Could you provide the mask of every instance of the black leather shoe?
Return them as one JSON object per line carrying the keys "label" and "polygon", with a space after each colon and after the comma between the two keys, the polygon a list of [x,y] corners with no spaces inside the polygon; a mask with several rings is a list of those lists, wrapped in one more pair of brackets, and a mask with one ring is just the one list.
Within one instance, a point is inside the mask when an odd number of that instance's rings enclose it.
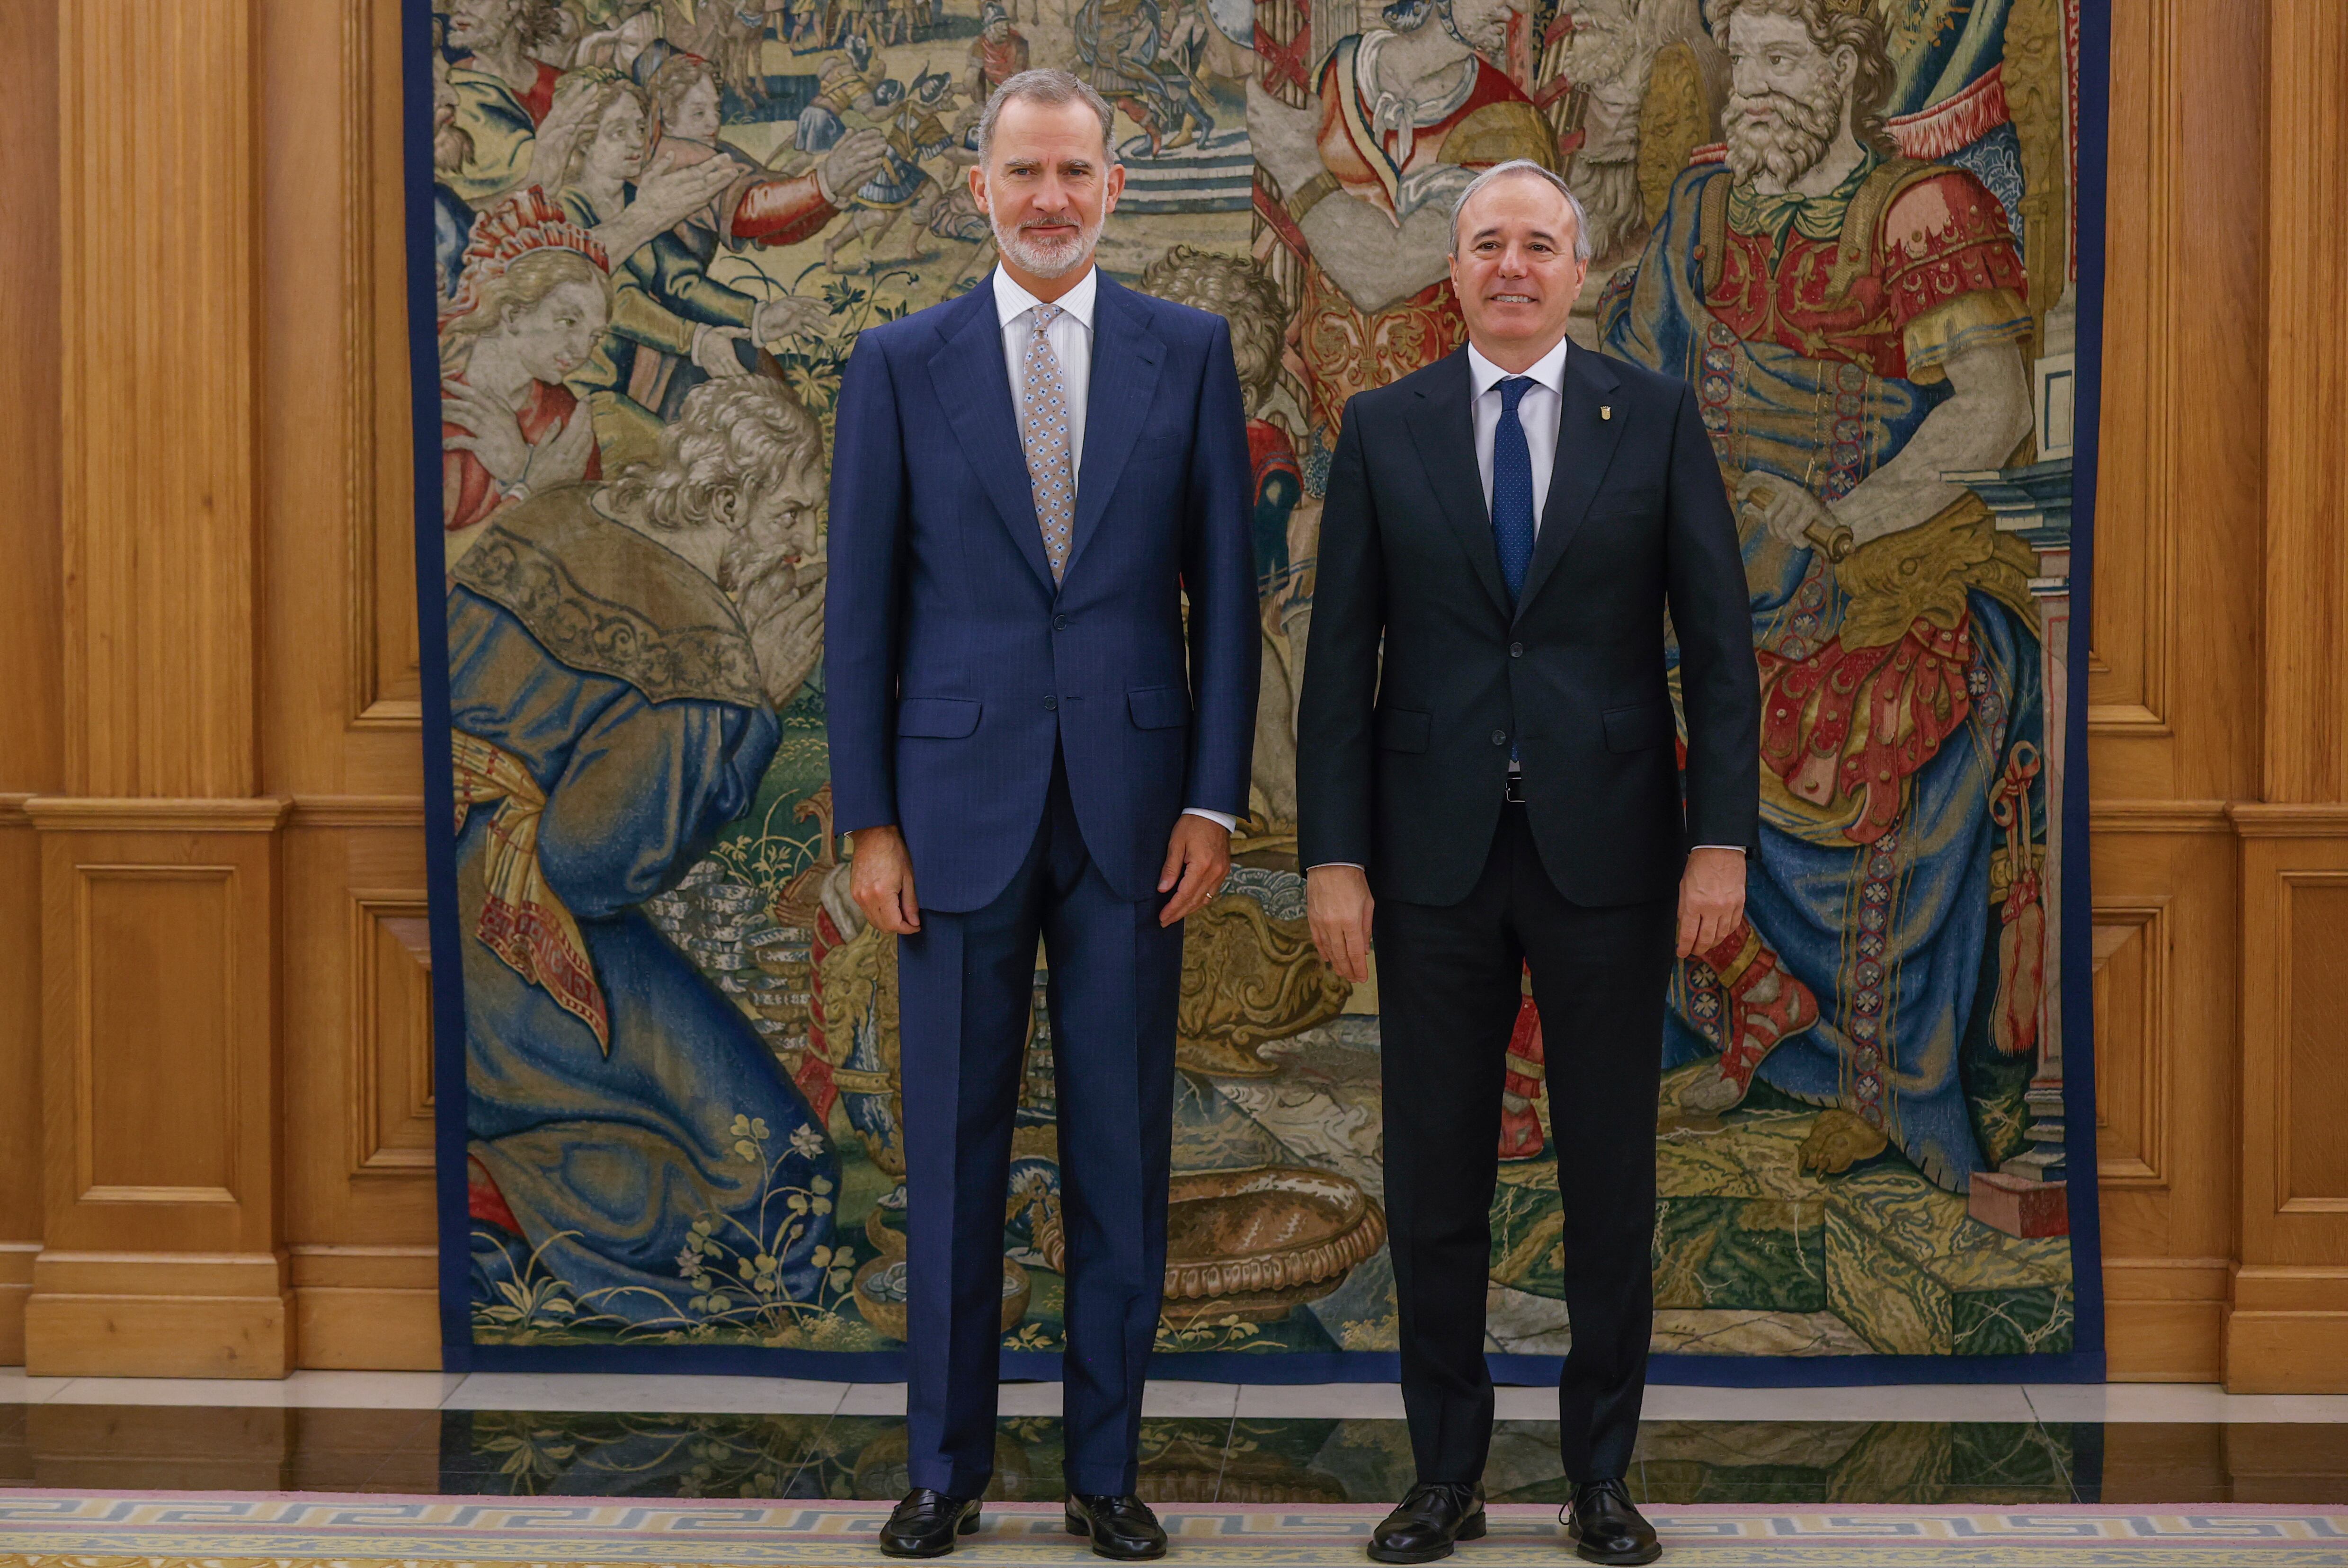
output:
{"label": "black leather shoe", "polygon": [[1366,1553],[1373,1561],[1388,1563],[1426,1563],[1451,1555],[1455,1541],[1480,1539],[1486,1532],[1487,1522],[1481,1486],[1460,1483],[1421,1483],[1414,1487],[1401,1503],[1375,1528]]}
{"label": "black leather shoe", "polygon": [[1653,1563],[1662,1552],[1654,1532],[1629,1499],[1624,1483],[1618,1478],[1586,1482],[1577,1488],[1565,1523],[1579,1557],[1589,1563],[1612,1565],[1634,1565]]}
{"label": "black leather shoe", "polygon": [[953,1551],[956,1535],[974,1534],[981,1526],[981,1500],[957,1497],[922,1487],[908,1494],[897,1506],[879,1534],[879,1545],[885,1555],[902,1558],[926,1558],[945,1555]]}
{"label": "black leather shoe", "polygon": [[1116,1560],[1148,1560],[1163,1556],[1167,1550],[1167,1534],[1150,1509],[1133,1494],[1103,1495],[1070,1493],[1066,1501],[1066,1527],[1067,1533],[1089,1537],[1093,1553]]}

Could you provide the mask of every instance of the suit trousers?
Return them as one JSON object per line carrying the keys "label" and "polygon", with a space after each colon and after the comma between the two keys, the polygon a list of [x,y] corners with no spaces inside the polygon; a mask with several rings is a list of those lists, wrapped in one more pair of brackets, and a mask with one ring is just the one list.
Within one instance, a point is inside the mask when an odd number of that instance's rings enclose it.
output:
{"label": "suit trousers", "polygon": [[1656,1109],[1666,987],[1675,934],[1675,899],[1588,908],[1564,899],[1544,869],[1521,805],[1506,805],[1487,863],[1470,896],[1444,908],[1380,899],[1374,913],[1381,1006],[1385,1194],[1399,1309],[1401,1381],[1419,1481],[1477,1482],[1488,1455],[1494,1400],[1484,1349],[1486,1297],[1506,1055],[1528,966],[1541,1020],[1561,1213],[1564,1287],[1572,1336],[1560,1381],[1560,1444],[1566,1475],[1576,1483],[1624,1476],[1635,1442],[1651,1329]]}
{"label": "suit trousers", "polygon": [[1068,1490],[1117,1495],[1136,1490],[1139,1409],[1163,1287],[1181,928],[1159,926],[1159,896],[1129,902],[1115,895],[1086,850],[1057,758],[1043,819],[1023,863],[1001,895],[975,913],[922,912],[922,930],[899,940],[902,1102],[908,1193],[909,1483],[965,1497],[985,1491],[994,1451],[1008,1161],[1020,1093],[1040,937],[1048,963],[1047,1007],[1056,1081],[1061,1220],[1066,1243],[1063,1423]]}

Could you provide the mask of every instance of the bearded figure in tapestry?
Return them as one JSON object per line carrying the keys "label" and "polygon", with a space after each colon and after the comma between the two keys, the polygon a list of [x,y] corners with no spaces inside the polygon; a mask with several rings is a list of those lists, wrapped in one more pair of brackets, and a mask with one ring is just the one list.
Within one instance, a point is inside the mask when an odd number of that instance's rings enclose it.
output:
{"label": "bearded figure in tapestry", "polygon": [[[477,1336],[508,1326],[688,1333],[720,1326],[787,1340],[800,1311],[828,1312],[847,1284],[831,1262],[839,1166],[818,1116],[745,1016],[651,921],[643,906],[676,885],[753,800],[782,734],[778,716],[811,676],[820,650],[822,439],[818,423],[770,378],[742,376],[704,381],[661,430],[659,460],[542,489],[496,480],[464,489],[487,511],[450,573],[448,625],[455,799],[457,919],[464,947],[467,1161]],[[484,219],[459,295],[471,308],[443,327],[483,385],[458,412],[474,419],[489,406],[497,353],[553,377],[591,341],[607,295],[602,253],[582,229],[532,197]],[[568,395],[535,383],[534,417],[566,429],[578,414]],[[479,436],[450,459],[479,463]]]}
{"label": "bearded figure in tapestry", "polygon": [[1972,171],[1900,156],[1880,113],[1896,80],[1881,23],[1859,0],[1715,0],[1709,19],[1730,60],[1725,150],[1683,171],[1636,264],[1618,273],[1599,310],[1604,348],[1689,379],[1739,514],[1764,696],[1762,851],[1751,869],[1747,925],[1677,971],[1664,1049],[1680,1114],[1717,1116],[1763,1086],[1822,1110],[1800,1154],[1805,1167],[1833,1174],[1894,1146],[1940,1187],[1961,1191],[2022,1142],[2013,1100],[2035,1045],[2044,931],[2036,856],[2044,837],[2040,630],[2026,586],[2034,559],[1951,474],[1999,469],[2032,431],[2024,273],[2005,209]]}

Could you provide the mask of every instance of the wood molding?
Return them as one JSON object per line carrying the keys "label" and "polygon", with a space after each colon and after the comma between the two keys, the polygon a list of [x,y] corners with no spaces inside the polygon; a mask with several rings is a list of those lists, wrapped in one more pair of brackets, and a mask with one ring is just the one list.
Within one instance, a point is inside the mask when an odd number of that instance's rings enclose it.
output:
{"label": "wood molding", "polygon": [[2348,8],[2334,0],[2270,0],[2269,226],[2266,259],[2265,712],[2262,797],[2276,803],[2348,800],[2348,463],[2343,458],[2339,434],[2348,419],[2348,258],[2337,242],[2331,218],[2348,198]]}
{"label": "wood molding", "polygon": [[42,833],[74,832],[109,833],[120,832],[273,833],[284,824],[292,801],[280,798],[192,799],[35,796],[26,799],[26,815]]}
{"label": "wood molding", "polygon": [[2212,1382],[2222,1378],[2224,1363],[2224,1323],[2228,1309],[2233,1260],[2222,1257],[2107,1258],[2102,1267],[2106,1301],[2106,1376],[2111,1381]]}
{"label": "wood molding", "polygon": [[412,482],[408,470],[404,245],[405,203],[397,9],[366,0],[342,0],[342,238],[345,265],[342,332],[345,361],[345,643],[349,723],[355,727],[419,728],[421,711],[412,555]]}
{"label": "wood molding", "polygon": [[353,891],[350,895],[349,971],[352,976],[349,1156],[352,1175],[429,1173],[436,1166],[433,1086],[431,968],[427,899],[421,892]]}
{"label": "wood molding", "polygon": [[2230,804],[2227,813],[2237,833],[2243,838],[2320,839],[2348,837],[2348,803],[2288,803],[2244,801]]}
{"label": "wood molding", "polygon": [[37,1242],[0,1242],[0,1366],[21,1366],[25,1360],[24,1314],[31,1292],[34,1261],[41,1247]]}
{"label": "wood molding", "polygon": [[2174,834],[2204,833],[2227,834],[2234,830],[2230,803],[2222,800],[2095,799],[2089,806],[2090,830],[2095,833]]}
{"label": "wood molding", "polygon": [[422,830],[425,817],[424,802],[419,798],[398,796],[296,795],[293,797],[290,824],[296,829],[324,828],[411,828]]}
{"label": "wood molding", "polygon": [[437,1249],[430,1247],[317,1246],[294,1249],[293,1276],[300,1326],[301,1363],[304,1367],[438,1370],[440,1365]]}
{"label": "wood molding", "polygon": [[257,712],[257,345],[252,0],[78,0],[60,5],[61,286],[61,376],[67,790],[103,796],[245,797],[254,793],[261,769]]}
{"label": "wood molding", "polygon": [[2170,1168],[2168,1105],[2172,1048],[2169,962],[2173,936],[2168,918],[2168,896],[2135,901],[2096,901],[2092,924],[2098,1183],[2114,1187],[2166,1187]]}

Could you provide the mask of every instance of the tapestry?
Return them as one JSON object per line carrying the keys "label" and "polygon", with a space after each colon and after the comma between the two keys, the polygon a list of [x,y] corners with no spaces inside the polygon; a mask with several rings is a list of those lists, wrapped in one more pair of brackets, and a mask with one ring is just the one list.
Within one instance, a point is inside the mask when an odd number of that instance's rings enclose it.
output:
{"label": "tapestry", "polygon": [[[1228,881],[1185,934],[1169,1260],[1158,1376],[1261,1382],[1394,1377],[1397,1327],[1382,1204],[1377,985],[1344,983],[1313,951],[1296,851],[1295,725],[1324,480],[1346,398],[1450,353],[1466,336],[1445,269],[1451,202],[1478,170],[1522,157],[1564,174],[1586,207],[1594,262],[1571,322],[1575,344],[1688,377],[1737,513],[1763,696],[1763,827],[1745,925],[1673,970],[1661,1052],[1654,1377],[1778,1383],[2101,1377],[2085,851],[2083,662],[2070,657],[2093,491],[2106,21],[2097,0],[407,0],[410,280],[432,885],[445,1356],[449,1368],[710,1370],[866,1380],[903,1376],[907,1194],[893,941],[856,909],[827,781],[823,630],[828,459],[839,372],[860,330],[984,285],[995,246],[966,185],[986,95],[1031,65],[1074,70],[1110,101],[1127,182],[1098,256],[1121,283],[1227,318],[1247,407],[1263,669],[1251,798]],[[1541,1025],[1528,991],[1509,1049],[1489,1266],[1488,1352],[1503,1380],[1550,1381],[1569,1339],[1560,1215]],[[1001,1323],[1006,1377],[1057,1377],[1063,1283],[1052,1024],[1039,967],[1004,1208]]]}

